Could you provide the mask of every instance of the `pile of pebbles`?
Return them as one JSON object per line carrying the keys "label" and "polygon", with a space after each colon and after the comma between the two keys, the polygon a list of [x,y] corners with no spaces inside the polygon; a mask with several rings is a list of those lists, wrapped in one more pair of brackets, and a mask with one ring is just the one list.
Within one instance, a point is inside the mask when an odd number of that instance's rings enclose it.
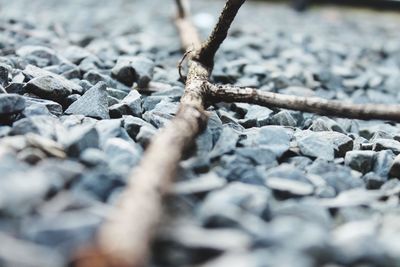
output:
{"label": "pile of pebbles", "polygon": [[[68,266],[76,249],[92,242],[97,229],[112,211],[132,168],[138,163],[152,136],[175,115],[183,89],[176,67],[181,55],[178,35],[172,23],[173,4],[164,0],[144,1],[115,0],[111,1],[0,0],[0,195],[0,266]],[[154,243],[151,266],[256,267],[268,266],[325,267],[356,266],[400,266],[400,205],[400,126],[394,123],[379,121],[362,121],[319,116],[295,111],[271,109],[254,105],[222,103],[209,108],[210,118],[208,126],[196,141],[195,148],[180,165],[179,175],[166,205],[167,213]],[[299,15],[283,5],[248,2],[242,9],[228,39],[217,56],[212,81],[256,87],[266,91],[363,103],[398,103],[400,99],[400,36],[398,32],[399,18],[389,13],[321,8]],[[209,32],[223,3],[219,1],[193,1],[194,21],[204,36]]]}

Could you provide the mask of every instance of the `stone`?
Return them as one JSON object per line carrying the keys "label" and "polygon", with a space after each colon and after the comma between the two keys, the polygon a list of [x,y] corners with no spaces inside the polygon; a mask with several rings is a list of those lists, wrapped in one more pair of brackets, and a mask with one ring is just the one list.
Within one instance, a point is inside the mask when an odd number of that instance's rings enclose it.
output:
{"label": "stone", "polygon": [[82,163],[88,166],[92,167],[96,166],[107,165],[107,158],[104,152],[99,149],[93,148],[88,148],[83,151],[80,154],[79,158]]}
{"label": "stone", "polygon": [[325,117],[320,117],[314,120],[312,124],[311,129],[312,130],[315,132],[322,131],[335,131],[341,133],[345,133],[345,130],[335,121],[329,118],[324,116]]}
{"label": "stone", "polygon": [[142,148],[133,142],[129,142],[119,138],[111,138],[106,141],[104,148],[104,152],[106,155],[108,163],[110,167],[114,172],[123,176],[127,176],[130,172],[133,167],[139,162],[142,152]]}
{"label": "stone", "polygon": [[128,95],[121,100],[121,102],[111,106],[109,109],[110,109],[110,114],[112,118],[119,118],[123,116],[124,115],[132,115],[138,117],[142,116],[142,103],[141,96],[139,92],[135,90],[132,90]]}
{"label": "stone", "polygon": [[389,173],[391,177],[395,177],[400,178],[400,155],[397,155],[394,159],[391,165]]}
{"label": "stone", "polygon": [[281,197],[281,195],[286,193],[290,195],[299,196],[303,196],[310,195],[312,194],[314,190],[313,186],[308,183],[299,181],[281,178],[275,177],[269,177],[266,181],[265,183],[267,186],[275,191],[279,191]]}
{"label": "stone", "polygon": [[84,192],[89,194],[96,199],[105,202],[109,197],[113,191],[125,185],[125,183],[120,175],[114,173],[111,169],[106,166],[97,166],[97,167],[86,172],[82,174],[81,179],[74,184],[72,190],[76,192]]}
{"label": "stone", "polygon": [[141,146],[145,148],[150,142],[152,138],[157,131],[157,130],[154,126],[150,125],[145,125],[141,127],[137,135],[136,136],[136,140]]}
{"label": "stone", "polygon": [[45,108],[52,114],[56,116],[58,116],[62,115],[63,110],[62,106],[58,103],[50,100],[27,97],[24,97],[26,102],[26,104],[27,106],[32,105],[39,105]]}
{"label": "stone", "polygon": [[141,127],[146,126],[150,127],[155,129],[151,124],[137,117],[131,116],[125,116],[124,118],[123,125],[125,129],[129,135],[135,141],[138,134],[140,131]]}
{"label": "stone", "polygon": [[379,189],[387,180],[387,178],[383,176],[377,175],[377,174],[373,172],[370,172],[366,174],[362,177],[366,185],[366,188],[372,190]]}
{"label": "stone", "polygon": [[30,62],[30,63],[40,67],[43,67],[51,65],[58,64],[60,60],[58,56],[56,55],[55,51],[47,47],[32,45],[26,45],[28,46],[23,46],[16,51],[16,54],[21,57],[23,57]]}
{"label": "stone", "polygon": [[3,232],[0,235],[0,242],[8,245],[2,249],[0,253],[0,258],[3,266],[35,267],[42,266],[42,267],[65,266],[67,263],[60,253],[48,247],[32,242],[26,240],[18,239],[11,235]]}
{"label": "stone", "polygon": [[345,164],[353,169],[362,173],[365,174],[371,171],[373,167],[377,153],[373,151],[349,151],[346,153],[345,160]]}
{"label": "stone", "polygon": [[395,157],[395,154],[390,150],[382,150],[377,153],[374,164],[373,168],[373,172],[378,175],[385,178],[388,177],[389,173]]}
{"label": "stone", "polygon": [[293,117],[291,113],[285,110],[283,110],[269,117],[269,124],[273,125],[277,125],[286,126],[296,127],[298,123],[296,119]]}
{"label": "stone", "polygon": [[26,103],[25,99],[21,96],[16,94],[0,94],[0,117],[3,116],[8,116],[14,114],[20,113],[21,112],[25,109]]}
{"label": "stone", "polygon": [[135,81],[138,84],[139,88],[143,88],[147,87],[153,76],[154,69],[155,65],[153,61],[147,58],[140,56],[130,57],[126,56],[118,57],[118,61],[112,70],[112,76],[121,82],[128,86],[132,86]]}
{"label": "stone", "polygon": [[225,154],[230,152],[235,148],[239,138],[239,135],[235,130],[228,126],[224,127],[218,140],[210,154],[210,157],[213,158],[219,157]]}
{"label": "stone", "polygon": [[58,119],[44,115],[45,116],[35,116],[18,120],[13,125],[11,130],[10,135],[24,135],[28,133],[32,133],[54,140],[62,139],[66,133],[65,129]]}
{"label": "stone", "polygon": [[375,151],[379,151],[389,149],[393,151],[396,155],[400,153],[400,142],[395,140],[389,139],[385,139],[380,138],[376,139],[373,145],[373,150]]}
{"label": "stone", "polygon": [[294,133],[291,130],[281,126],[265,126],[260,128],[252,128],[244,131],[241,139],[239,142],[240,145],[254,147],[254,146],[259,147],[267,148],[274,152],[277,158],[281,157],[285,152],[289,150],[290,146],[290,142]]}
{"label": "stone", "polygon": [[187,180],[175,183],[171,193],[182,195],[200,195],[217,190],[221,188],[226,185],[226,180],[220,177],[214,173],[212,172],[200,176],[194,179]]}
{"label": "stone", "polygon": [[85,149],[92,148],[99,148],[99,135],[96,129],[93,127],[82,125],[84,126],[76,126],[69,130],[67,137],[67,140],[63,141],[65,145],[67,153],[72,157],[78,157]]}
{"label": "stone", "polygon": [[85,93],[85,94],[72,104],[71,104],[65,112],[65,114],[73,114],[77,115],[78,114],[99,119],[108,119],[110,118],[108,110],[108,104],[106,88],[106,83],[100,82],[94,86]]}
{"label": "stone", "polygon": [[308,130],[304,130],[306,131],[299,132],[295,135],[298,145],[302,154],[306,156],[314,157],[328,160],[332,160],[336,157],[343,157],[345,153],[353,148],[353,140],[349,137],[343,134],[336,132],[330,132],[325,131],[321,132],[313,132]]}
{"label": "stone", "polygon": [[243,119],[240,119],[239,122],[241,124],[245,127],[261,127],[267,125],[270,115],[273,111],[267,108],[258,106],[256,105],[251,105],[247,110],[247,111]]}
{"label": "stone", "polygon": [[[38,80],[43,82],[43,88],[38,87],[35,85],[33,85],[33,91],[41,93],[43,96],[51,96],[51,91],[49,86],[53,85],[57,85],[57,88],[63,88],[62,91],[74,92],[78,92],[82,91],[82,87],[79,85],[61,76],[46,70],[36,67],[32,65],[27,65],[23,72],[24,76],[25,74],[26,79],[31,80],[36,78],[45,77],[51,77],[44,80]],[[48,82],[50,79],[50,83]]]}

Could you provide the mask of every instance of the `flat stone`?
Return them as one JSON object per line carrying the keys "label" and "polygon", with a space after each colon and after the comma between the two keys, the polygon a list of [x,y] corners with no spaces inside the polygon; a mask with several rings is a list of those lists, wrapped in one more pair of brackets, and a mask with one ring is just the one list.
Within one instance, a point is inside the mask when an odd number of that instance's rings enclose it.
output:
{"label": "flat stone", "polygon": [[211,152],[210,157],[214,158],[222,156],[222,155],[231,151],[236,147],[237,142],[239,138],[239,134],[233,129],[230,127],[224,127],[219,138],[212,151]]}
{"label": "flat stone", "polygon": [[325,131],[321,132],[314,132],[307,130],[300,132],[296,133],[296,139],[301,152],[304,155],[328,160],[332,160],[336,157],[343,157],[345,153],[353,148],[353,140],[349,137],[343,134],[336,132],[329,132]]}
{"label": "flat stone", "polygon": [[308,183],[287,179],[275,177],[269,177],[265,182],[268,187],[276,191],[287,193],[291,195],[300,196],[304,196],[312,194],[314,190],[313,186]]}
{"label": "flat stone", "polygon": [[111,169],[117,173],[126,176],[129,174],[131,169],[139,162],[142,151],[141,147],[134,143],[125,141],[125,140],[118,138],[112,138],[107,140],[104,147],[104,151],[107,157],[107,160]]}
{"label": "flat stone", "polygon": [[78,114],[99,119],[108,119],[110,118],[108,110],[108,104],[106,88],[106,83],[100,82],[94,86],[89,90],[85,94],[72,104],[69,107],[65,112],[65,114]]}

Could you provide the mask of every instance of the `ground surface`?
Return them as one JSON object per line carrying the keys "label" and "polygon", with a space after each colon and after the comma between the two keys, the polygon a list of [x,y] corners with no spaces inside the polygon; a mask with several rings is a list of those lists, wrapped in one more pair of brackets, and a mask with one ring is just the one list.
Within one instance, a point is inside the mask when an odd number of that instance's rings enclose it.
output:
{"label": "ground surface", "polygon": [[[99,225],[110,212],[126,182],[129,171],[138,162],[149,139],[175,112],[184,86],[178,79],[176,64],[181,57],[178,35],[171,21],[174,10],[173,1],[116,1],[0,0],[0,84],[12,96],[0,95],[0,266],[66,266],[77,248],[91,241]],[[209,126],[197,141],[197,149],[182,163],[178,181],[167,205],[168,211],[154,246],[151,266],[319,266],[400,266],[400,210],[399,206],[400,178],[400,127],[396,124],[377,121],[370,122],[322,117],[285,110],[277,110],[241,104],[210,107]],[[243,7],[227,41],[218,55],[213,77],[214,82],[253,86],[269,91],[365,103],[399,103],[400,73],[400,18],[398,14],[328,8],[318,8],[300,16],[283,5],[249,3]],[[194,1],[194,21],[205,37],[222,6],[221,1]],[[134,81],[145,87],[150,77],[150,87],[161,91],[153,93],[139,93],[128,86]],[[135,56],[122,68],[114,68],[121,55]]]}

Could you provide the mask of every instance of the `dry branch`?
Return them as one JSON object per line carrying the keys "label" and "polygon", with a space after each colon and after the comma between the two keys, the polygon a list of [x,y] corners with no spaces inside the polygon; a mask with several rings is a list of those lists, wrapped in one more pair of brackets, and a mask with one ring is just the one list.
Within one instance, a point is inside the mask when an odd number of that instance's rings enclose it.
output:
{"label": "dry branch", "polygon": [[[133,171],[126,189],[121,197],[115,213],[100,229],[98,243],[95,248],[83,252],[78,260],[78,267],[141,267],[146,264],[150,243],[162,214],[162,198],[169,188],[175,176],[179,162],[183,156],[184,152],[189,148],[206,123],[208,118],[204,110],[208,81],[212,68],[212,64],[206,65],[214,59],[205,58],[209,55],[214,55],[216,50],[226,37],[226,32],[229,28],[240,6],[237,0],[227,0],[224,10],[213,33],[217,37],[201,46],[197,33],[190,22],[187,11],[183,9],[182,2],[178,1],[178,17],[176,21],[181,38],[183,48],[188,49],[192,44],[196,47],[201,47],[199,51],[192,52],[189,58],[189,69],[184,94],[181,99],[180,107],[176,115],[164,129],[160,131],[152,141],[145,153],[138,167]],[[201,51],[215,51],[213,53]],[[213,47],[209,48],[207,43]],[[223,23],[228,25],[218,25]]]}
{"label": "dry branch", "polygon": [[376,119],[400,122],[400,105],[370,104],[356,104],[343,102],[336,100],[328,100],[316,97],[304,97],[280,94],[262,91],[252,88],[244,88],[227,85],[215,85],[208,83],[208,101],[213,103],[222,102],[242,102],[251,104],[255,104],[269,108],[273,107],[282,108],[325,115],[365,120],[369,120]]}

